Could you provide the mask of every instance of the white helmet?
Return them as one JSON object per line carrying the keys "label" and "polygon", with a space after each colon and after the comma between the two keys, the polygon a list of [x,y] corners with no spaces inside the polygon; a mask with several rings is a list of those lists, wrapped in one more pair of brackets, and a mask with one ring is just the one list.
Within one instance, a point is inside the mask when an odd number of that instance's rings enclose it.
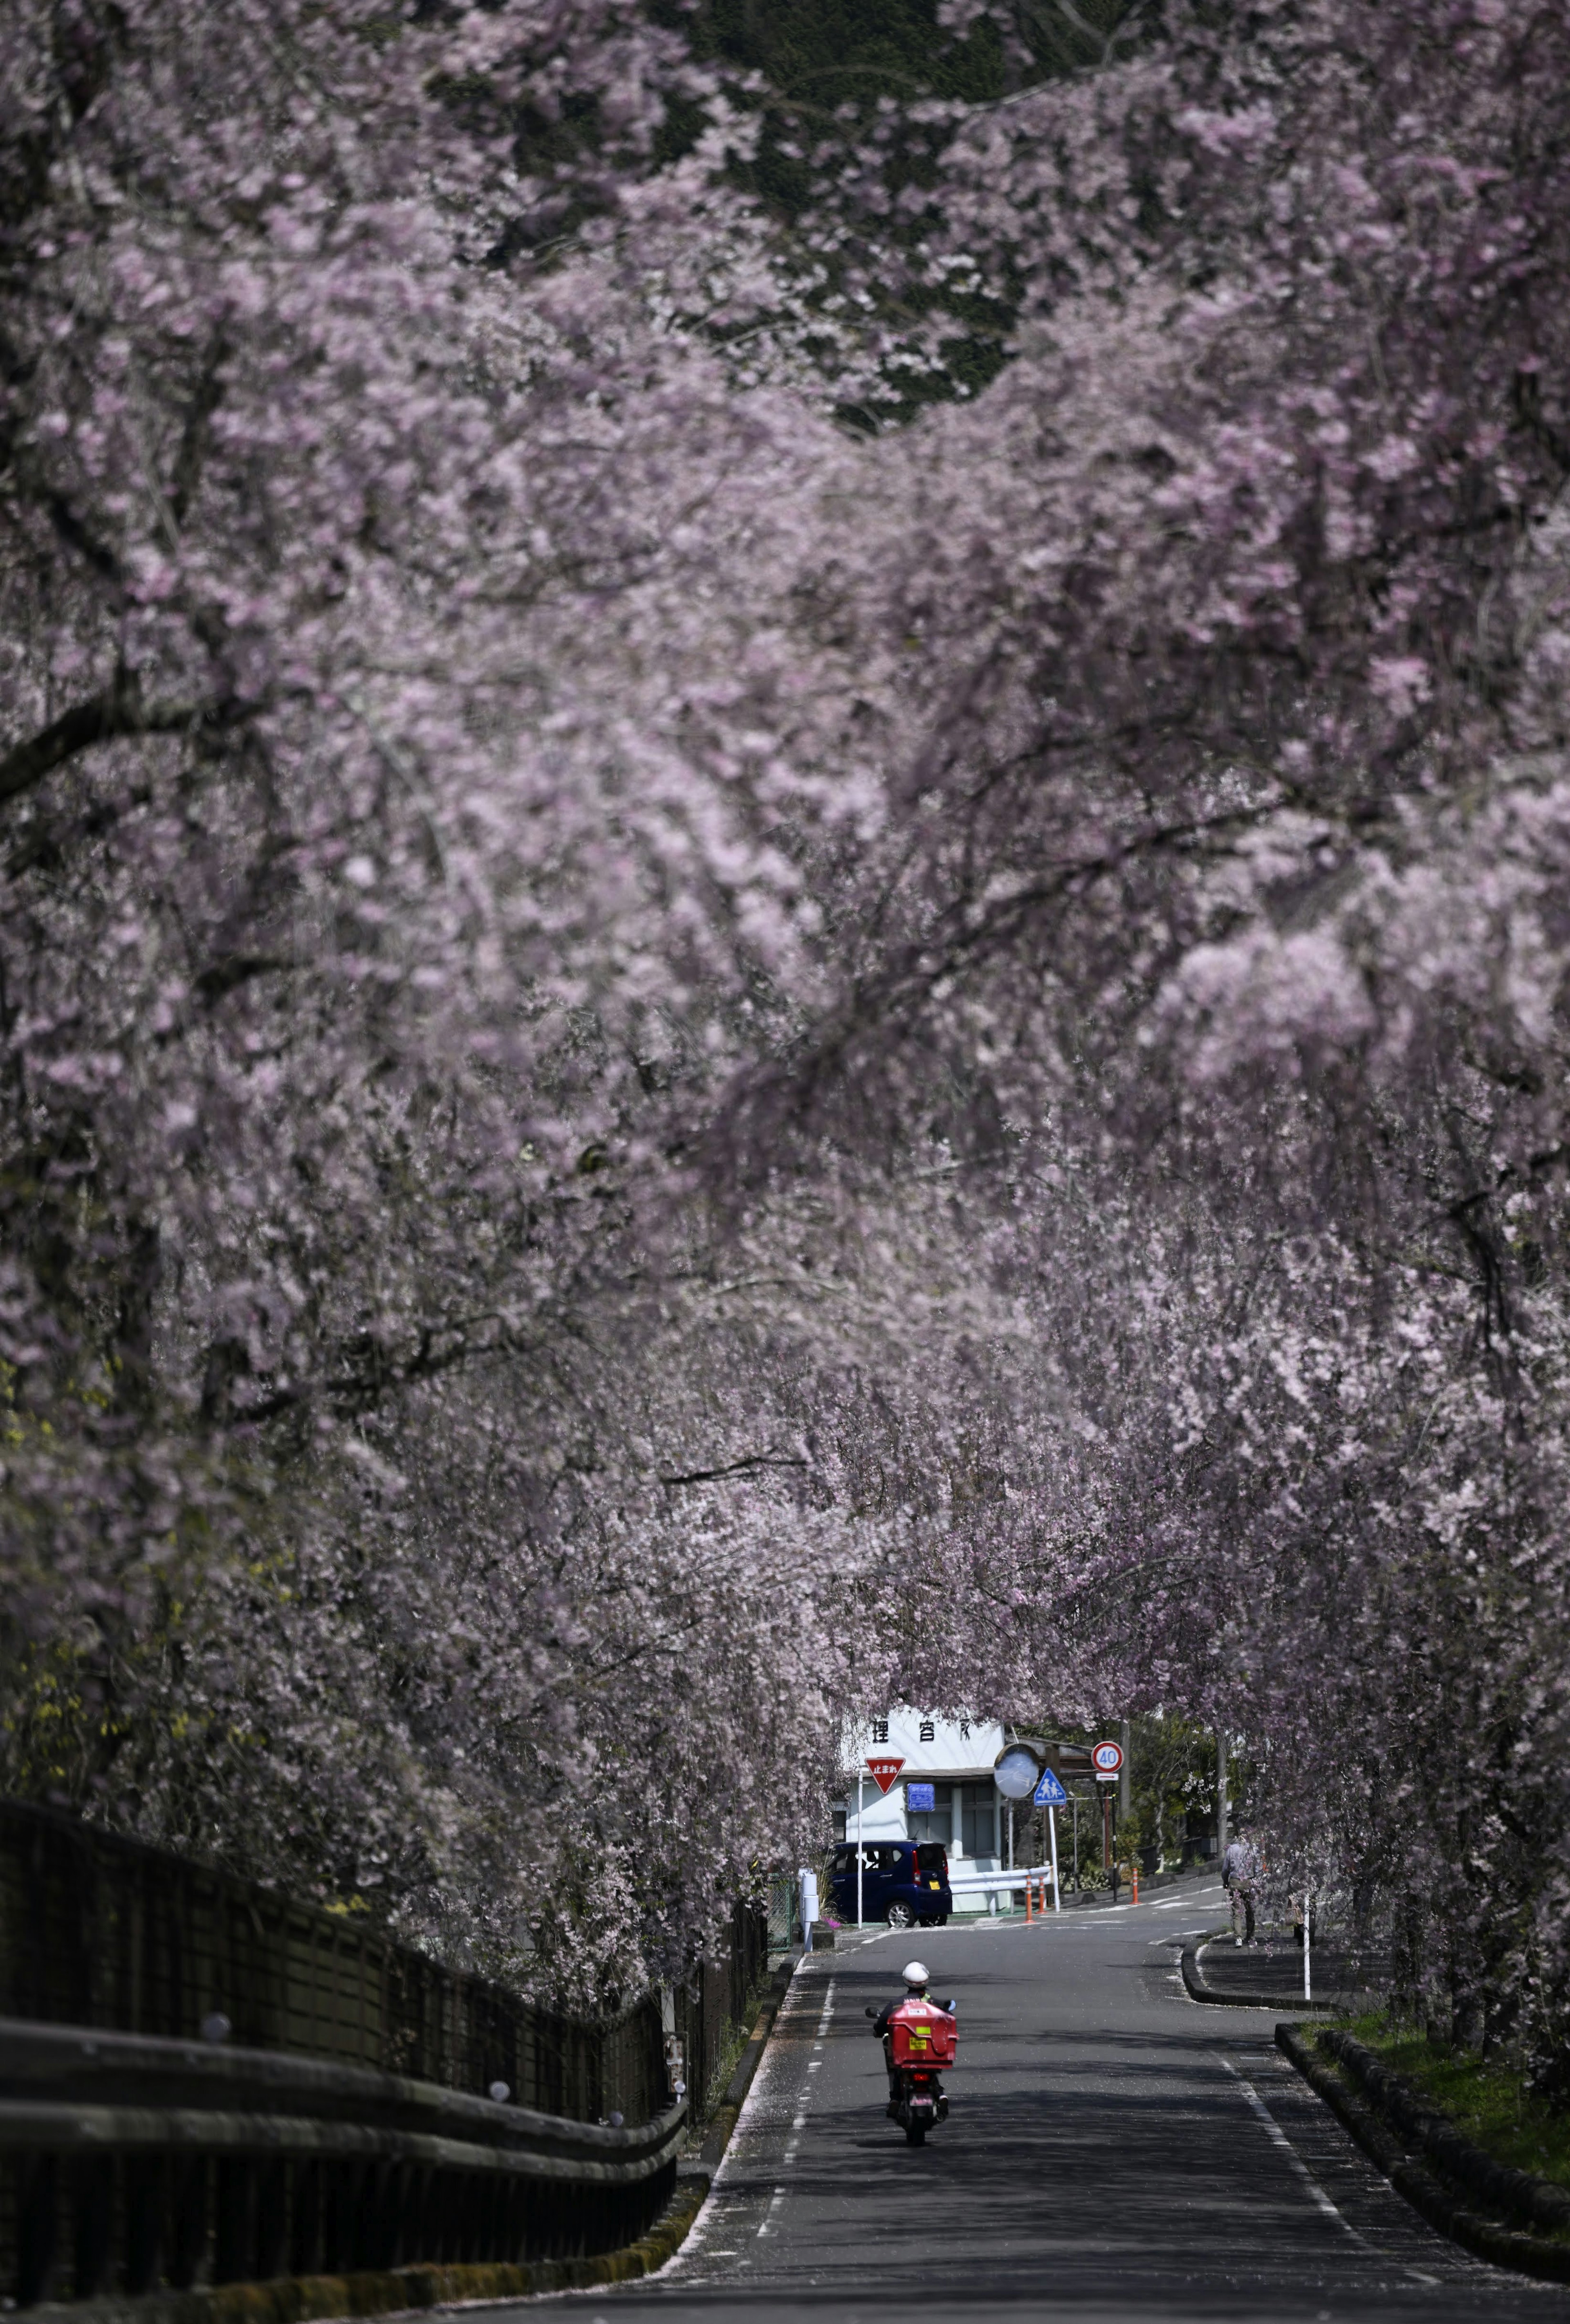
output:
{"label": "white helmet", "polygon": [[912,1987],[925,1987],[930,1980],[930,1973],[924,1964],[917,1960],[913,1960],[906,1965],[902,1972],[904,1981]]}

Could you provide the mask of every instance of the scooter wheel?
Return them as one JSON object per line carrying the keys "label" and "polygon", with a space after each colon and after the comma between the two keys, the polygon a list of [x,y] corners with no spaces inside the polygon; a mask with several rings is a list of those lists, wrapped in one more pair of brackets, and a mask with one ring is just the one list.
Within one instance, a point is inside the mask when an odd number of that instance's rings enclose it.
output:
{"label": "scooter wheel", "polygon": [[911,2123],[906,2126],[905,2134],[907,2144],[914,2146],[921,2146],[924,2144],[926,2134],[926,2125],[923,2123]]}

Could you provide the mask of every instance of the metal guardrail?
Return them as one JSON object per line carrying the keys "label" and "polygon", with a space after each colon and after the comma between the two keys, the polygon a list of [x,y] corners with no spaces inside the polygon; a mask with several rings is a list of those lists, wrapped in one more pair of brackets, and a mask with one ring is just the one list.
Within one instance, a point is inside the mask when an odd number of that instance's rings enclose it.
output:
{"label": "metal guardrail", "polygon": [[1043,1878],[1051,1885],[1052,1869],[1050,1864],[1033,1867],[1005,1868],[995,1873],[950,1875],[950,1893],[1023,1891],[1028,1880],[1039,1885]]}
{"label": "metal guardrail", "polygon": [[675,1992],[600,2023],[575,2021],[399,1943],[363,1913],[332,1913],[55,1812],[0,1799],[0,2307],[416,2266],[563,2259],[609,2252],[643,2236],[670,2200],[688,2105],[673,2103],[677,2077],[698,2112],[769,1952],[767,1913],[738,1904],[722,1942]]}
{"label": "metal guardrail", "polygon": [[479,2092],[503,2080],[519,2103],[556,2116],[592,2121],[614,2112],[642,2122],[669,2103],[659,2006],[647,2001],[615,2021],[586,2024],[540,2007],[480,1976],[448,1969],[354,1913],[335,1914],[47,1810],[0,1799],[0,2016],[182,2040],[196,2037],[205,2019],[224,2015],[238,2044],[326,2059]]}
{"label": "metal guardrail", "polygon": [[670,2199],[686,2116],[684,2102],[633,2128],[578,2122],[411,2078],[280,2052],[0,2020],[0,2221],[8,2304],[108,2294],[434,2264],[558,2257],[612,2249],[643,2234]]}

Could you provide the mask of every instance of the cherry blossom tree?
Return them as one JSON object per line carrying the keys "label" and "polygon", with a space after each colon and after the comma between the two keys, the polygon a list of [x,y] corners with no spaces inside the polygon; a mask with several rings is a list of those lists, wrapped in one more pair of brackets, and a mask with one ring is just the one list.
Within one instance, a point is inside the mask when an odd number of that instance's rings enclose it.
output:
{"label": "cherry blossom tree", "polygon": [[[747,209],[715,183],[727,129],[658,171],[649,155],[666,97],[706,96],[675,40],[616,9],[478,11],[430,22],[353,6],[209,13],[155,5],[21,10],[5,32],[6,653],[5,1389],[13,1780],[93,1802],[140,1830],[323,1886],[412,1895],[436,1870],[520,1858],[535,1886],[578,1843],[551,1797],[585,1784],[611,1673],[666,1628],[715,1690],[656,1763],[687,1769],[711,1720],[710,1799],[734,1782],[739,1804],[647,1926],[666,1947],[723,1907],[712,1867],[796,1844],[764,1820],[740,1849],[748,1751],[804,1659],[754,1669],[744,1606],[767,1632],[783,1585],[745,1511],[682,1523],[658,1475],[715,1462],[597,1443],[615,1398],[600,1379],[585,1415],[570,1356],[648,1272],[637,1219],[680,1128],[671,1093],[722,1074],[756,1014],[811,994],[801,937],[819,916],[780,834],[870,812],[870,790],[822,781],[823,733],[841,730],[846,657],[797,639],[813,496],[832,492],[844,451],[814,404],[767,385],[748,396],[682,311],[744,316],[774,278]],[[528,1381],[529,1490],[482,1450],[505,1435],[490,1389],[454,1414],[443,1383],[509,1367]],[[568,1525],[549,1493],[584,1434],[589,1468],[634,1480],[646,1517],[592,1497]],[[464,1486],[443,1475],[459,1446],[481,1463]],[[631,1333],[624,1390],[651,1341]]]}
{"label": "cherry blossom tree", "polygon": [[[1277,1849],[1395,1926],[1406,1991],[1563,2071],[1564,1421],[1567,221],[1564,12],[1452,0],[1098,14],[1056,51],[1015,10],[996,19],[1004,85],[853,107],[810,153],[788,217],[748,175],[789,108],[675,32],[595,0],[436,11],[38,3],[0,34],[5,733],[0,735],[3,1293],[9,1781],[377,1910],[586,2005],[681,1967],[755,1865],[813,1845],[845,1711],[877,1698],[1088,1718],[1163,1705],[1246,1736]],[[1006,359],[985,380],[953,355],[981,314]]]}

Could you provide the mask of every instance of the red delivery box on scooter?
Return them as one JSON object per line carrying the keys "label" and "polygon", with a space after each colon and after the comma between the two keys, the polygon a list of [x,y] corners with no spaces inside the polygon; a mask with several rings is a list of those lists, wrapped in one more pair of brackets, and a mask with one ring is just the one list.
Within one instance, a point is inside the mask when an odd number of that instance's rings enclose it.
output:
{"label": "red delivery box on scooter", "polygon": [[890,2016],[891,2058],[894,2067],[952,2066],[956,2058],[957,2018],[929,2003],[913,2000],[902,2003]]}

